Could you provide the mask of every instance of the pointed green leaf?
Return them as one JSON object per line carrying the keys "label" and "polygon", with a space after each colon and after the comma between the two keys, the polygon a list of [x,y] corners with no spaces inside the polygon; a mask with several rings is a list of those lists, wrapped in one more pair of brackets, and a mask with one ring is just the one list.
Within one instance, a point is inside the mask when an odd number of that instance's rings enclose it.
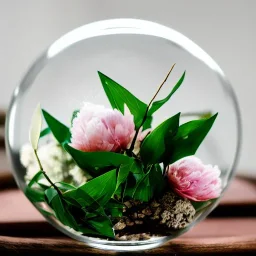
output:
{"label": "pointed green leaf", "polygon": [[53,188],[50,187],[50,188],[45,191],[45,194],[47,198],[48,203],[51,204],[52,201],[55,196],[58,195],[57,191]]}
{"label": "pointed green leaf", "polygon": [[133,193],[132,197],[133,199],[145,202],[147,202],[151,199],[153,195],[152,193],[152,189],[150,185],[149,175],[149,171],[148,173],[144,175],[144,176],[137,184]]}
{"label": "pointed green leaf", "polygon": [[143,125],[143,130],[145,130],[151,128],[151,124],[153,120],[153,117],[148,115],[147,116],[146,120]]}
{"label": "pointed green leaf", "polygon": [[116,188],[117,190],[119,186],[126,181],[127,178],[131,168],[132,168],[133,163],[129,164],[130,163],[122,165],[121,165],[118,172],[117,183]]}
{"label": "pointed green leaf", "polygon": [[51,133],[51,131],[49,127],[45,128],[45,129],[41,131],[40,135],[40,139],[41,138]]}
{"label": "pointed green leaf", "polygon": [[32,187],[33,184],[37,183],[40,179],[44,178],[43,172],[40,170],[40,171],[36,173],[32,179],[30,181],[28,185],[28,187]]}
{"label": "pointed green leaf", "polygon": [[150,185],[152,191],[152,195],[156,196],[156,197],[161,195],[165,189],[166,183],[165,179],[163,175],[163,172],[159,164],[155,164],[150,171],[149,175],[149,179]]}
{"label": "pointed green leaf", "polygon": [[[113,194],[115,190],[116,186],[116,170],[112,170],[93,179],[78,188],[74,190],[69,191],[65,193],[65,197],[71,197],[77,200],[82,196],[84,191],[87,194],[92,198],[99,203],[99,205],[103,206],[109,201]],[[82,206],[86,207],[92,203],[90,202],[83,201],[87,198],[82,198],[79,202]]]}
{"label": "pointed green leaf", "polygon": [[162,170],[159,164],[154,164],[150,169],[144,176],[143,178],[139,180],[137,184],[133,193],[132,198],[142,201],[147,202],[154,196],[160,196],[164,190],[166,185],[166,183],[163,175]]}
{"label": "pointed green leaf", "polygon": [[185,76],[185,71],[177,83],[172,90],[169,95],[167,95],[164,99],[157,101],[154,102],[150,108],[148,114],[150,116],[165,104],[172,96],[178,89],[180,87],[184,80]]}
{"label": "pointed green leaf", "polygon": [[124,114],[124,105],[126,104],[134,118],[134,120],[136,128],[138,128],[141,124],[143,118],[146,112],[147,106],[146,104],[141,101],[126,89],[113,80],[102,73],[98,72],[102,85],[111,105],[113,109],[117,109],[122,113]]}
{"label": "pointed green leaf", "polygon": [[162,123],[156,128],[146,137],[141,146],[140,155],[143,162],[146,163],[152,164],[157,163],[161,163],[165,154],[166,150],[166,141],[171,141],[174,136],[175,136],[177,131],[178,131],[179,123],[180,113],[179,113],[174,116],[168,119]]}
{"label": "pointed green leaf", "polygon": [[122,191],[121,196],[122,198],[129,197],[127,198],[132,198],[136,189],[137,185],[141,182],[145,175],[144,171],[143,170],[143,166],[141,162],[139,161],[135,161],[135,163],[134,168],[130,169],[130,171],[125,182],[123,188],[122,186],[123,191]]}
{"label": "pointed green leaf", "polygon": [[45,195],[48,201],[48,203],[54,211],[55,213],[55,215],[60,222],[78,231],[79,231],[79,228],[77,223],[75,219],[70,212],[68,208],[66,203],[60,197],[57,191],[53,188],[50,188],[45,191]]}
{"label": "pointed green leaf", "polygon": [[42,110],[45,120],[49,128],[56,139],[56,140],[61,144],[67,141],[70,141],[71,135],[69,128],[67,127],[52,116],[47,112],[44,110]]}
{"label": "pointed green leaf", "polygon": [[77,188],[78,189],[70,190],[69,190],[63,193],[63,197],[67,203],[76,207],[84,209],[87,211],[94,212],[100,213],[104,213],[104,210],[97,201],[92,198],[88,193],[81,189]]}
{"label": "pointed green leaf", "polygon": [[77,188],[72,185],[64,182],[58,182],[54,184],[63,192],[67,192],[66,191],[75,189]]}
{"label": "pointed green leaf", "polygon": [[109,215],[113,218],[117,217],[121,217],[123,214],[123,210],[124,206],[122,202],[121,204],[120,202],[113,199],[109,199],[111,200],[106,204],[104,208],[105,208],[107,214]]}
{"label": "pointed green leaf", "polygon": [[191,121],[184,124],[180,126],[178,132],[169,146],[171,150],[171,151],[168,158],[166,158],[166,164],[169,164],[174,162],[182,158],[187,156],[194,155],[202,142],[210,130],[217,117],[218,113],[213,116],[207,119],[203,119]]}
{"label": "pointed green leaf", "polygon": [[92,176],[98,175],[100,171],[96,171],[100,168],[109,167],[118,167],[122,164],[128,164],[131,160],[132,159],[125,155],[112,152],[85,152],[77,150],[73,148],[66,143],[63,145],[65,150],[69,153],[80,168],[89,171]]}
{"label": "pointed green leaf", "polygon": [[25,190],[25,194],[31,202],[35,203],[36,202],[44,202],[45,200],[44,193],[45,192],[36,188],[32,188],[28,186],[27,186]]}
{"label": "pointed green leaf", "polygon": [[107,216],[99,216],[92,219],[89,219],[88,222],[89,225],[98,232],[98,234],[103,236],[105,237],[114,238],[114,233],[113,226],[110,220]]}
{"label": "pointed green leaf", "polygon": [[117,181],[117,185],[116,190],[120,185],[121,184],[125,182],[127,178],[129,173],[133,173],[136,177],[136,174],[143,172],[138,162],[134,159],[127,164],[124,164],[120,166],[118,173]]}
{"label": "pointed green leaf", "polygon": [[29,138],[31,145],[34,150],[37,150],[38,146],[38,141],[39,141],[42,124],[41,109],[40,105],[39,103],[34,111],[31,122],[30,130],[29,134]]}

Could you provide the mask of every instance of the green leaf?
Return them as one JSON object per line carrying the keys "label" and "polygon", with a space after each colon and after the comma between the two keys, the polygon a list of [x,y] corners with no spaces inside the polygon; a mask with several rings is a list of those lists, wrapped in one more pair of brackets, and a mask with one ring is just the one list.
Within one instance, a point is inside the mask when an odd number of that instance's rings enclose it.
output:
{"label": "green leaf", "polygon": [[194,155],[202,142],[210,130],[217,117],[218,113],[213,116],[207,119],[203,119],[191,121],[184,124],[180,126],[178,132],[169,146],[171,150],[171,152],[167,158],[166,156],[166,164],[170,164],[182,158],[187,156]]}
{"label": "green leaf", "polygon": [[214,198],[216,199],[212,199],[207,201],[200,201],[202,202],[196,201],[198,202],[194,201],[190,201],[195,209],[197,213],[198,212],[202,211],[202,210],[216,202],[218,199],[219,198]]}
{"label": "green leaf", "polygon": [[45,192],[45,194],[47,198],[49,204],[51,204],[52,201],[54,197],[58,195],[57,191],[53,188],[48,188]]}
{"label": "green leaf", "polygon": [[65,225],[66,225],[78,231],[79,231],[79,228],[77,223],[75,219],[70,212],[68,208],[66,203],[60,197],[60,196],[57,191],[53,188],[50,188],[45,191],[45,195],[48,201],[48,203],[54,211],[55,213],[56,218]]}
{"label": "green leaf", "polygon": [[95,217],[96,216],[100,215],[105,216],[104,208],[93,198],[85,191],[87,190],[80,189],[80,187],[77,188],[72,190],[69,190],[63,193],[63,197],[66,202],[70,205],[72,205],[78,208],[81,208],[87,215],[91,213],[93,213]]}
{"label": "green leaf", "polygon": [[28,186],[27,186],[25,190],[25,194],[31,202],[35,203],[36,202],[43,202],[45,201],[44,192],[44,191],[34,188],[32,188]]}
{"label": "green leaf", "polygon": [[74,190],[69,191],[64,194],[66,198],[67,196],[73,198],[79,202],[83,207],[88,207],[92,202],[87,201],[87,198],[81,198],[86,194],[90,196],[93,200],[97,201],[99,205],[104,206],[110,199],[115,191],[116,185],[116,170],[112,170],[98,177],[93,179],[81,186]]}
{"label": "green leaf", "polygon": [[150,116],[165,104],[172,96],[178,89],[180,87],[184,80],[185,76],[185,72],[186,73],[185,71],[179,80],[173,88],[169,95],[163,99],[158,101],[155,101],[150,108],[148,114]]}
{"label": "green leaf", "polygon": [[124,104],[126,104],[134,118],[134,120],[136,128],[140,128],[139,127],[146,112],[147,106],[146,104],[141,101],[126,89],[113,80],[102,73],[98,71],[98,74],[100,78],[102,85],[111,105],[113,109],[117,109],[118,110],[122,113],[124,114]]}
{"label": "green leaf", "polygon": [[121,217],[123,214],[123,209],[124,205],[121,203],[113,199],[110,199],[110,200],[105,206],[106,213],[112,217],[113,218],[117,217]]}
{"label": "green leaf", "polygon": [[73,190],[77,188],[76,187],[67,183],[63,182],[58,182],[54,184],[62,191],[65,192],[69,190]]}
{"label": "green leaf", "polygon": [[49,128],[56,139],[60,144],[61,144],[68,141],[69,143],[71,136],[71,134],[69,128],[67,127],[52,116],[47,112],[44,110],[42,110],[44,117]]}
{"label": "green leaf", "polygon": [[118,173],[117,182],[116,189],[118,189],[118,188],[121,184],[125,182],[132,167],[133,163],[133,162],[130,164],[125,164],[120,166]]}
{"label": "green leaf", "polygon": [[34,111],[31,122],[29,134],[29,138],[31,145],[34,150],[37,150],[38,146],[38,142],[40,137],[40,133],[42,125],[41,108],[39,103]]}
{"label": "green leaf", "polygon": [[137,184],[133,193],[132,198],[145,202],[147,202],[151,199],[153,194],[152,193],[152,189],[150,185],[149,176],[149,171],[148,173],[144,175],[144,176]]}
{"label": "green leaf", "polygon": [[66,143],[63,145],[65,150],[69,153],[80,168],[89,171],[92,176],[98,175],[100,173],[99,168],[110,167],[118,167],[123,164],[129,164],[131,160],[132,159],[125,155],[112,152],[86,152],[80,151],[69,146],[70,145]]}
{"label": "green leaf", "polygon": [[146,137],[141,146],[140,155],[143,162],[151,164],[158,163],[162,162],[164,160],[163,158],[168,148],[166,148],[166,141],[171,141],[172,139],[175,135],[178,130],[179,124],[180,113],[179,113],[174,116],[168,119],[162,123],[156,128]]}
{"label": "green leaf", "polygon": [[163,195],[162,194],[166,186],[165,178],[164,178],[162,169],[161,168],[159,164],[155,164],[152,168],[149,173],[149,178],[150,186],[152,190],[152,195],[157,196]]}
{"label": "green leaf", "polygon": [[147,116],[146,120],[143,125],[143,130],[145,130],[151,128],[151,124],[153,119],[153,117],[148,115]]}
{"label": "green leaf", "polygon": [[51,134],[51,131],[49,127],[45,128],[45,129],[41,131],[40,135],[40,139],[41,138],[49,134],[50,132]]}
{"label": "green leaf", "polygon": [[39,180],[45,177],[44,176],[44,175],[42,171],[40,169],[40,171],[36,173],[32,179],[30,181],[28,185],[28,187],[32,187],[32,185],[35,185],[33,184],[38,183]]}
{"label": "green leaf", "polygon": [[73,112],[71,120],[71,124],[73,124],[73,121],[77,116],[80,110],[77,110],[73,111]]}
{"label": "green leaf", "polygon": [[136,176],[138,174],[144,173],[143,172],[140,166],[139,162],[134,159],[133,160],[129,162],[131,163],[121,165],[118,172],[117,183],[116,190],[120,185],[121,184],[125,182],[127,178],[129,173],[131,172],[132,173]]}
{"label": "green leaf", "polygon": [[134,161],[133,168],[131,168],[126,180],[122,189],[121,197],[122,199],[126,197],[131,198],[132,198],[137,186],[140,181],[144,178],[145,174],[143,170],[143,166],[141,162],[139,161]]}
{"label": "green leaf", "polygon": [[94,229],[101,235],[105,237],[114,238],[114,233],[113,226],[109,218],[105,216],[100,216],[92,219],[88,220],[88,224]]}
{"label": "green leaf", "polygon": [[91,196],[84,191],[78,188],[74,190],[70,190],[63,193],[63,197],[67,203],[76,207],[81,208],[87,210],[94,211],[98,211],[98,210],[102,211],[103,209],[99,204],[98,202],[94,200]]}

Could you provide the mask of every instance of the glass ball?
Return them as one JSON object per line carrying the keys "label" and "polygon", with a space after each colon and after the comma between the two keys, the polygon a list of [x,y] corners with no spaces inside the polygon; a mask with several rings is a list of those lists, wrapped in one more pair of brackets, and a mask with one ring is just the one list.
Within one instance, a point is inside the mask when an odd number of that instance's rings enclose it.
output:
{"label": "glass ball", "polygon": [[[46,50],[33,64],[27,72],[15,90],[9,108],[6,126],[6,145],[14,176],[19,187],[24,191],[27,185],[25,178],[26,170],[21,163],[20,154],[22,146],[28,142],[28,133],[34,108],[38,103],[65,124],[70,124],[70,118],[74,110],[81,108],[81,102],[86,101],[111,107],[102,87],[97,72],[100,71],[117,81],[144,102],[148,104],[172,65],[177,63],[167,81],[158,95],[157,99],[164,98],[186,69],[186,77],[182,85],[172,98],[156,113],[152,124],[153,128],[169,117],[179,112],[183,113],[181,120],[182,124],[199,114],[209,112],[214,113],[218,112],[218,117],[214,125],[196,154],[203,162],[219,166],[221,171],[222,195],[233,178],[239,154],[241,138],[241,123],[238,103],[233,90],[222,70],[210,56],[192,41],[177,31],[159,24],[148,21],[132,19],[116,19],[96,22],[80,27],[64,35],[49,46]],[[170,236],[157,236],[143,241],[119,241],[85,236],[65,226],[53,216],[49,216],[41,212],[52,225],[67,235],[94,247],[122,251],[134,251],[154,248],[173,238],[178,236],[185,232],[208,215],[218,203],[219,198],[198,213],[191,224],[184,229],[172,232]],[[43,139],[42,144],[47,143],[47,139]],[[38,209],[38,204],[34,204]]]}

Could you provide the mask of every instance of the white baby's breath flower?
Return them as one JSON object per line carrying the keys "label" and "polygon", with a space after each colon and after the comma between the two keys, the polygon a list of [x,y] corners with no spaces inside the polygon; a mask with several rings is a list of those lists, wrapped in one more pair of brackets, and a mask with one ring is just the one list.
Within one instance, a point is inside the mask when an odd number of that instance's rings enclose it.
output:
{"label": "white baby's breath flower", "polygon": [[[84,171],[79,168],[74,162],[71,157],[55,140],[51,142],[46,144],[38,148],[38,155],[44,170],[53,182],[59,182],[64,181],[70,178],[72,183],[79,185],[86,182],[87,180],[86,176]],[[26,182],[29,182],[39,170],[39,166],[37,162],[32,148],[29,144],[25,144],[22,148],[20,154],[20,159],[22,164],[26,169],[26,173],[25,178]],[[41,181],[45,184],[49,184],[46,180]]]}
{"label": "white baby's breath flower", "polygon": [[91,179],[92,177],[87,173],[81,169],[76,165],[75,165],[73,169],[71,169],[69,173],[70,173],[71,176],[75,186],[76,185],[78,186],[83,184],[87,182],[87,180]]}
{"label": "white baby's breath flower", "polygon": [[26,143],[28,144],[23,145],[20,152],[20,160],[23,166],[26,167],[27,167],[35,162],[36,159],[35,158],[33,149],[31,145],[29,144],[31,143]]}

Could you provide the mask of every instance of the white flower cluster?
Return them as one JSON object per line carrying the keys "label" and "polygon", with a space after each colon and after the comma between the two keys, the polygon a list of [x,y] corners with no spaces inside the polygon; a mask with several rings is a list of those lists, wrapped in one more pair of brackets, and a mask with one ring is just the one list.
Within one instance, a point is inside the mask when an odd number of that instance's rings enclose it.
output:
{"label": "white flower cluster", "polygon": [[[73,184],[78,186],[86,182],[90,176],[87,174],[75,164],[70,155],[56,142],[52,141],[38,148],[38,155],[44,170],[53,182],[61,182],[65,181]],[[32,148],[30,144],[25,144],[21,149],[20,158],[22,165],[26,168],[26,172],[25,179],[27,183],[30,181],[39,170],[39,166]],[[44,183],[48,183],[45,179]]]}

